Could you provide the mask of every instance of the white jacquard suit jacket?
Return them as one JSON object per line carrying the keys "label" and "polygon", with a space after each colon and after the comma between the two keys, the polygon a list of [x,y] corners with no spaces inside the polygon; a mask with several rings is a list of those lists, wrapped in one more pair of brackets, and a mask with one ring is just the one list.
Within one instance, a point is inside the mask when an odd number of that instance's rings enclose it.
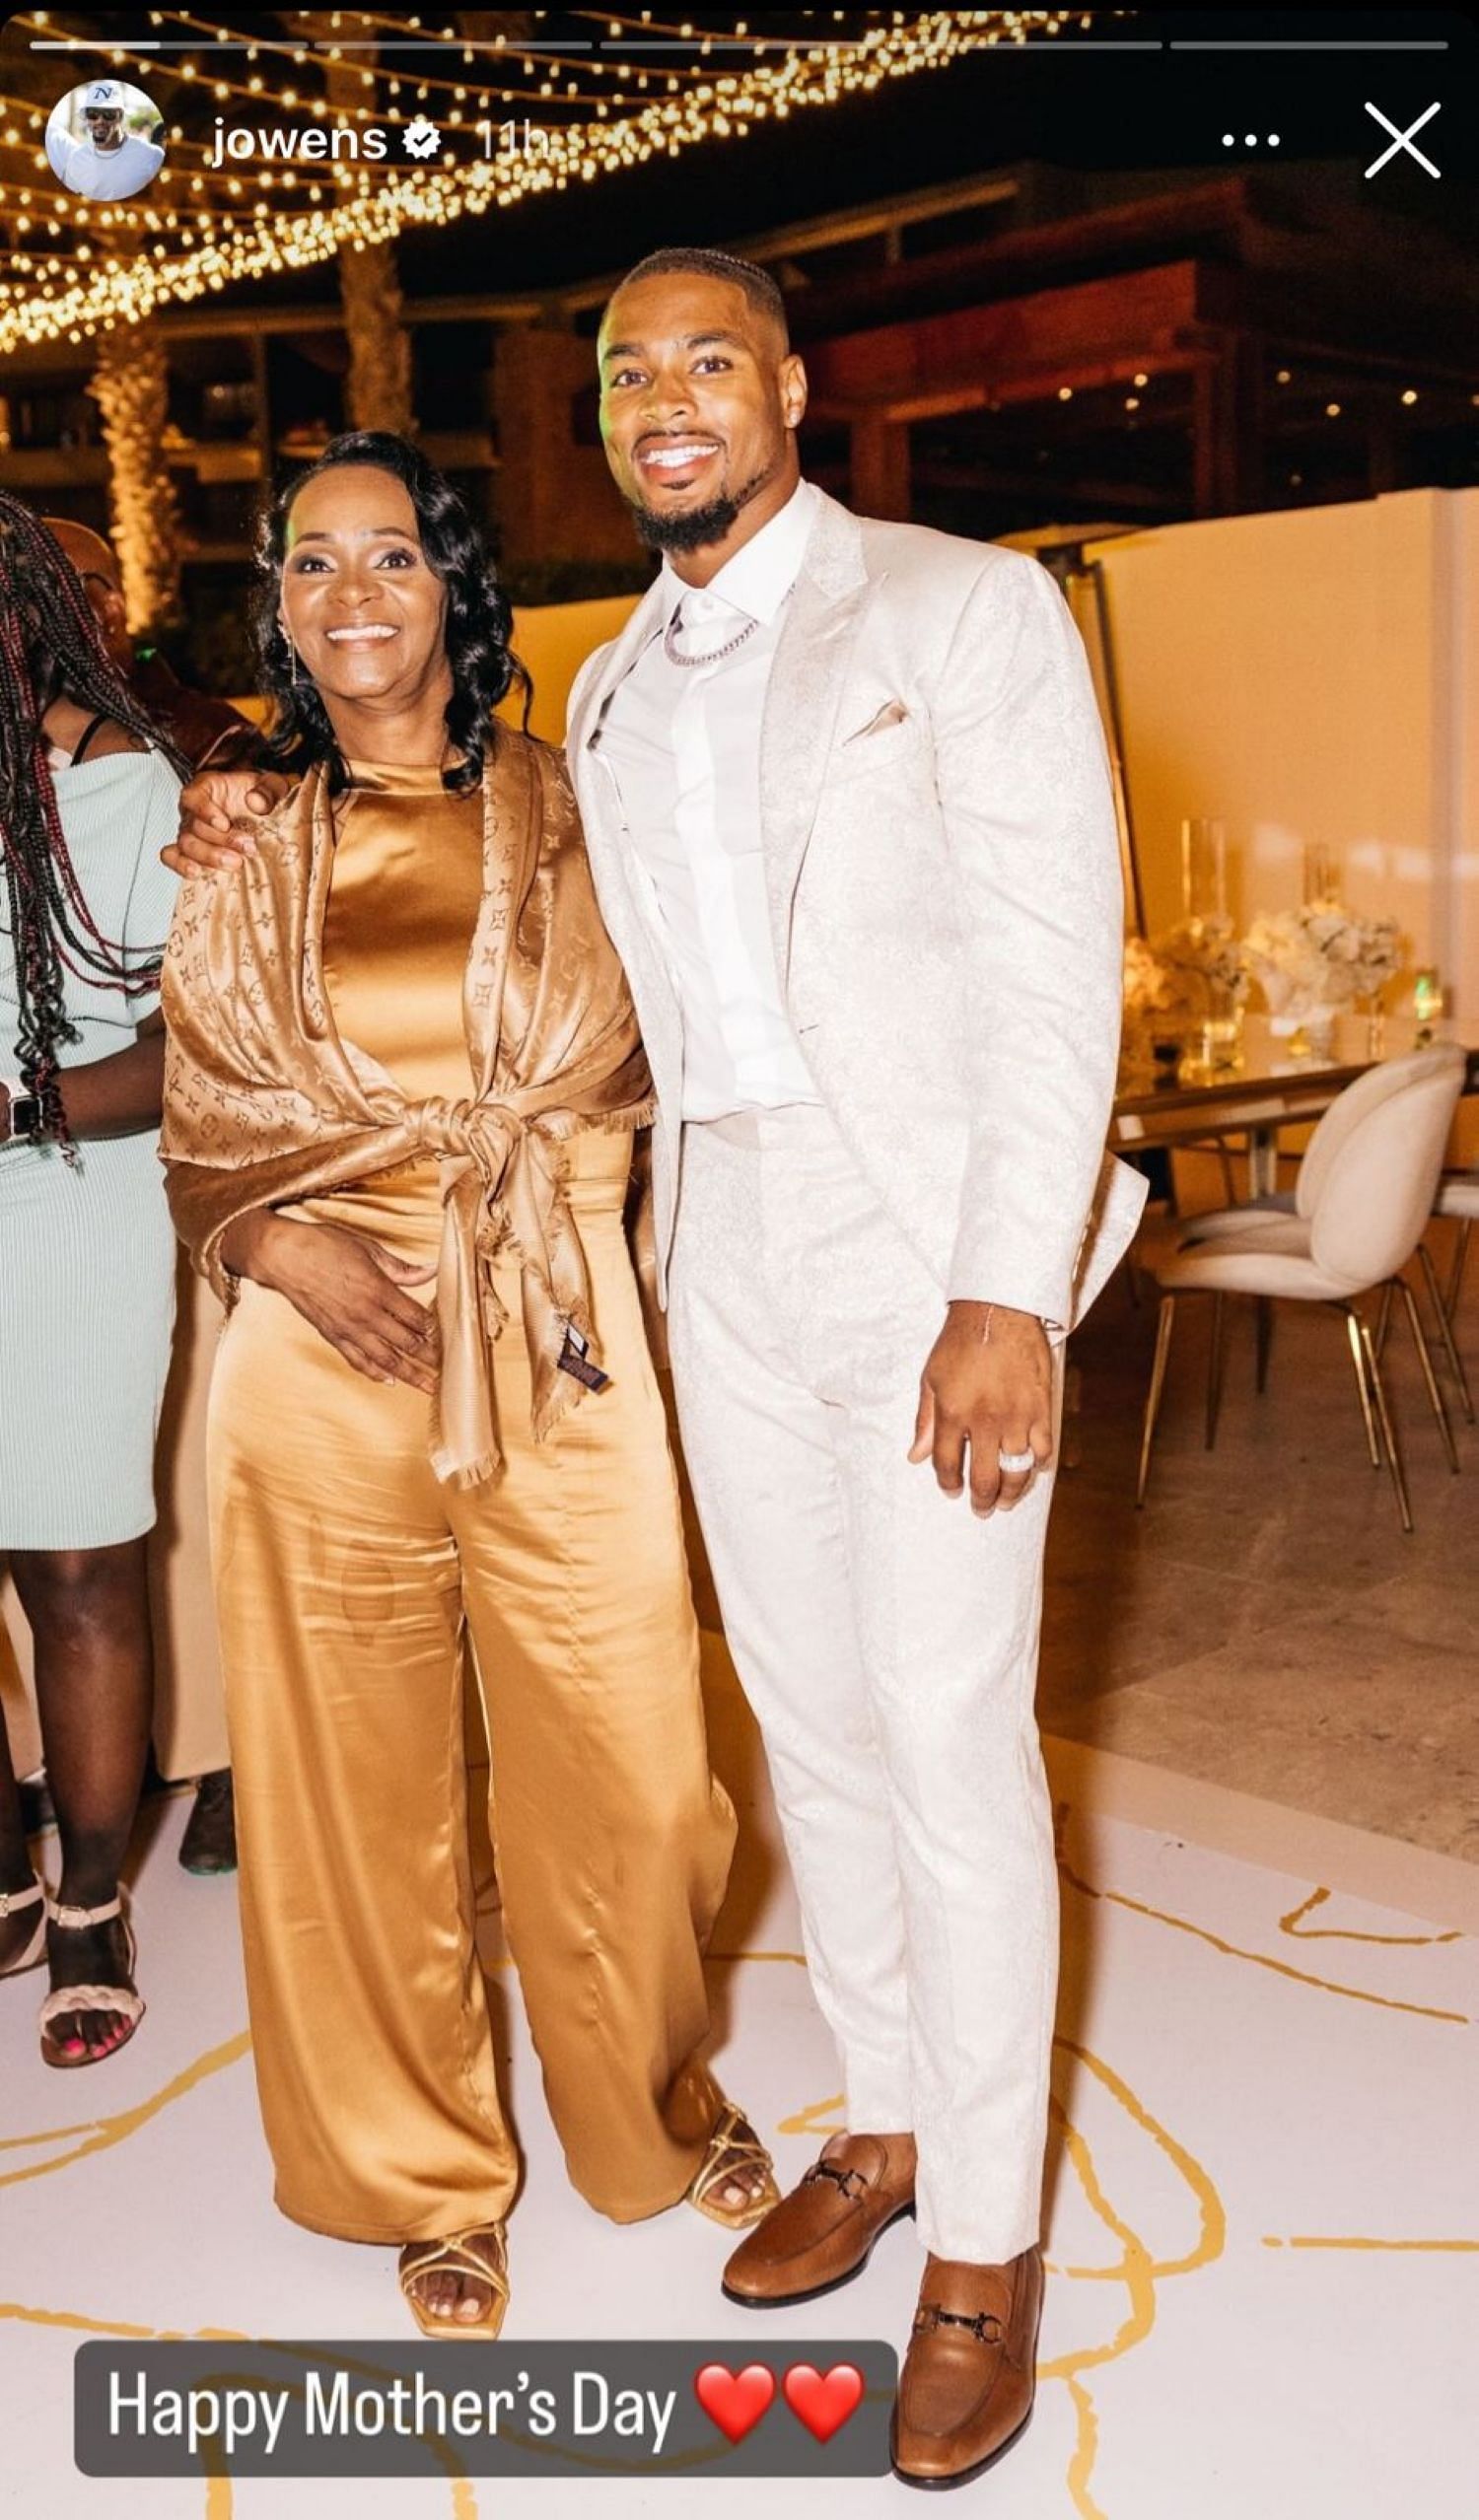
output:
{"label": "white jacquard suit jacket", "polygon": [[[816,1089],[880,1203],[938,1279],[943,1298],[973,1297],[1021,1308],[1066,1331],[1081,1316],[1129,1241],[1146,1192],[1141,1176],[1105,1154],[1121,1015],[1122,906],[1117,835],[1104,740],[1083,645],[1055,581],[1030,557],[910,525],[862,520],[822,495],[773,663],[761,734],[761,808],[770,907],[782,988]],[[654,1193],[660,1289],[665,1283],[678,1189],[683,1049],[681,1011],[599,737],[609,698],[660,622],[656,584],[618,637],[588,660],[571,694],[567,745],[601,911],[629,977],[655,1082]]]}

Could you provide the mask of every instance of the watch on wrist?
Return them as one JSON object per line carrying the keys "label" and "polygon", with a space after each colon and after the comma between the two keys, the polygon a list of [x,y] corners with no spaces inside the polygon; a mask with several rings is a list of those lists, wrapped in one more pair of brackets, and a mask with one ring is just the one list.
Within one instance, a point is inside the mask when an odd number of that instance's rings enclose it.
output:
{"label": "watch on wrist", "polygon": [[35,1094],[13,1090],[9,1093],[5,1137],[12,1141],[31,1137],[39,1130],[42,1116],[40,1098]]}

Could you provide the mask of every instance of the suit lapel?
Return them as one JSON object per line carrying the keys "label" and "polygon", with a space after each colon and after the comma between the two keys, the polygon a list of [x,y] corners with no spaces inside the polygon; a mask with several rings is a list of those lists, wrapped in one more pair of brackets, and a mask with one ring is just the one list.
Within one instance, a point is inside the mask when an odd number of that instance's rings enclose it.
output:
{"label": "suit lapel", "polygon": [[589,857],[603,918],[622,958],[626,960],[634,930],[642,928],[642,914],[634,893],[631,849],[624,833],[614,779],[600,757],[599,736],[612,695],[653,634],[660,617],[659,585],[656,581],[635,608],[571,714],[567,730],[567,761],[580,803]]}
{"label": "suit lapel", "polygon": [[674,991],[648,913],[638,895],[641,876],[622,819],[618,793],[609,766],[601,759],[599,738],[607,709],[616,690],[659,625],[662,611],[660,582],[654,583],[605,656],[570,717],[566,753],[580,805],[595,888],[606,930],[627,973],[659,1093],[675,1121],[681,1061],[681,1017]]}
{"label": "suit lapel", "polygon": [[784,982],[789,968],[792,904],[820,800],[836,729],[837,714],[861,625],[881,580],[867,576],[859,522],[837,503],[819,493],[819,506],[771,669],[762,723],[760,760],[761,814],[771,922]]}
{"label": "suit lapel", "polygon": [[572,757],[582,752],[599,725],[613,692],[653,635],[661,620],[662,577],[655,578],[604,654],[599,669],[583,692],[578,712],[571,715],[567,730],[567,741]]}

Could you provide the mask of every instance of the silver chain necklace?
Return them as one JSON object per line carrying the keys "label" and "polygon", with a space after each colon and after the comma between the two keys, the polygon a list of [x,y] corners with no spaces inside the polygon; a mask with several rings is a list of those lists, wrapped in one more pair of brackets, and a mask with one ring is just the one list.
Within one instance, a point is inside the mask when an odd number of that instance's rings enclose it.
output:
{"label": "silver chain necklace", "polygon": [[756,618],[747,619],[739,633],[719,647],[694,655],[681,654],[674,645],[674,635],[681,621],[682,609],[680,602],[665,631],[664,648],[668,660],[676,666],[688,668],[718,661],[735,652],[752,635],[759,625]]}

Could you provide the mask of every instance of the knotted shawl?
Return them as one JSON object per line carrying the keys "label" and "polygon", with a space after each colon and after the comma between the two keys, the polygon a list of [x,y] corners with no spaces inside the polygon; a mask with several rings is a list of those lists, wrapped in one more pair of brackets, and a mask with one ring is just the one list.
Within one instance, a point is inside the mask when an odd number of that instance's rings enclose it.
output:
{"label": "knotted shawl", "polygon": [[584,1251],[565,1193],[562,1143],[583,1129],[633,1130],[652,1118],[652,1085],[624,974],[599,916],[574,797],[558,752],[500,725],[483,775],[483,888],[463,984],[462,1018],[477,1094],[465,1100],[407,1099],[389,1073],[336,1030],[324,984],[320,947],[335,845],[324,769],[317,766],[261,827],[259,848],[235,875],[181,885],[166,955],[162,996],[168,1030],[162,1150],[173,1221],[194,1263],[229,1307],[238,1290],[220,1255],[221,1237],[238,1217],[356,1183],[431,1153],[441,1159],[444,1214],[436,1292],[442,1358],[430,1451],[438,1479],[464,1488],[488,1479],[500,1465],[488,1346],[505,1322],[490,1277],[494,1253],[510,1245],[520,1258],[536,1439],[582,1395],[584,1381],[559,1368],[568,1329],[588,1343],[588,1364],[599,1367]]}

